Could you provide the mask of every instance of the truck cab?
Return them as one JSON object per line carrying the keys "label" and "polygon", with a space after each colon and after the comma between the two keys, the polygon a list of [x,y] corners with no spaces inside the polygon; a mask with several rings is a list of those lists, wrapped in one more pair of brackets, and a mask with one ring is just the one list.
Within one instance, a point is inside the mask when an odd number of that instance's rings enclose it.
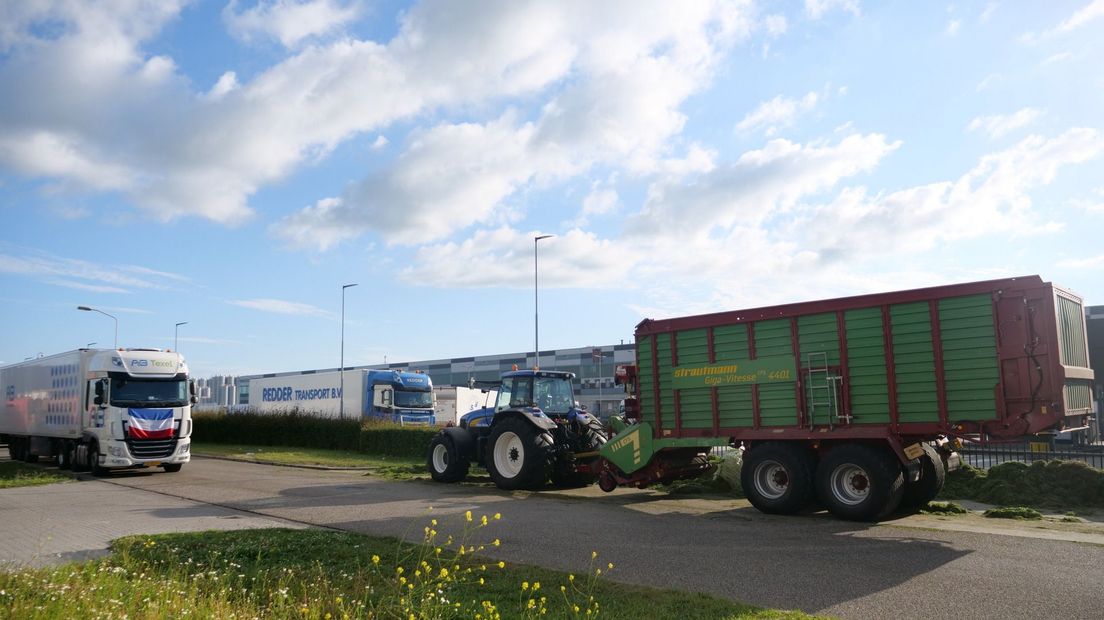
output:
{"label": "truck cab", "polygon": [[430,376],[420,372],[407,372],[395,370],[379,371],[374,370],[366,372],[365,381],[364,416],[400,424],[431,425],[436,424],[435,407],[435,397]]}

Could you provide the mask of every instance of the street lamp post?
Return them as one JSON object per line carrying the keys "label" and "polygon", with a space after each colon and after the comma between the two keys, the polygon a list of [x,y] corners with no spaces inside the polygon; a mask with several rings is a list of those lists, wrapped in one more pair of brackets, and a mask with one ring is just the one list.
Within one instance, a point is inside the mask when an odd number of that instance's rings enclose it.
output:
{"label": "street lamp post", "polygon": [[543,239],[554,237],[554,235],[541,235],[534,237],[534,304],[535,312],[534,316],[535,322],[534,329],[535,347],[534,368],[539,367],[539,313],[538,290],[538,242]]}
{"label": "street lamp post", "polygon": [[116,349],[118,349],[118,321],[116,317],[112,315],[97,309],[86,306],[78,306],[77,309],[83,311],[87,311],[96,312],[102,314],[111,318],[115,321],[115,339],[114,344]]}
{"label": "street lamp post", "polygon": [[347,284],[342,286],[342,299],[341,322],[341,356],[339,372],[340,382],[340,408],[339,417],[343,420],[345,416],[344,401],[344,388],[343,384],[344,374],[344,345],[345,289],[357,286],[357,283],[352,284]]}
{"label": "street lamp post", "polygon": [[179,352],[178,339],[178,330],[179,326],[188,324],[188,322],[179,322],[175,324],[174,333],[174,351]]}

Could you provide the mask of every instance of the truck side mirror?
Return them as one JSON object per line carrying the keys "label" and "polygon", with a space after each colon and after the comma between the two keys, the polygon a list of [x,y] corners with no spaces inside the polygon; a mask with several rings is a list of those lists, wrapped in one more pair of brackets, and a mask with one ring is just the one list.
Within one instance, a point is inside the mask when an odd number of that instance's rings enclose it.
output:
{"label": "truck side mirror", "polygon": [[104,385],[103,381],[99,381],[95,383],[95,396],[93,401],[95,405],[99,406],[103,406],[104,402]]}
{"label": "truck side mirror", "polygon": [[188,380],[188,386],[190,397],[190,403],[194,405],[198,403],[197,391],[194,380]]}

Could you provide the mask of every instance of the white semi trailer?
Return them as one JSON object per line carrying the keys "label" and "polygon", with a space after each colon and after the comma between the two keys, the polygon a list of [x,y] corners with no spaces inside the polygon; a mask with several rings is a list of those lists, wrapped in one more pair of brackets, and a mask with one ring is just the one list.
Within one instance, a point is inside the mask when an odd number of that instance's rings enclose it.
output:
{"label": "white semi trailer", "polygon": [[127,349],[111,350],[83,349],[39,358],[0,368],[0,386],[4,391],[3,407],[0,411],[0,438],[7,442],[12,459],[34,462],[40,457],[56,458],[59,468],[103,474],[113,469],[161,467],[168,472],[177,472],[190,460],[191,408],[195,398],[186,363],[179,353],[152,349]]}

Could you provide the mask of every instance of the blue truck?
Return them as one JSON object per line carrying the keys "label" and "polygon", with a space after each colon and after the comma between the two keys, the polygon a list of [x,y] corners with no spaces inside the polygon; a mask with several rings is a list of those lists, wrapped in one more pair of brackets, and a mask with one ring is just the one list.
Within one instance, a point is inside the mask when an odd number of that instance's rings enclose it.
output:
{"label": "blue truck", "polygon": [[367,418],[375,418],[401,424],[436,425],[434,392],[430,376],[424,373],[393,370],[368,370],[364,375],[363,415]]}

